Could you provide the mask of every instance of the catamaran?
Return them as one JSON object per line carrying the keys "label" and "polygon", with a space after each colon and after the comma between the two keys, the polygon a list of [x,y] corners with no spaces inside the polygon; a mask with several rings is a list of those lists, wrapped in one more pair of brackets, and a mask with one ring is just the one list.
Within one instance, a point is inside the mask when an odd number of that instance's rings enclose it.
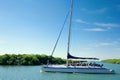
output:
{"label": "catamaran", "polygon": [[[99,60],[98,58],[83,57],[76,57],[70,54],[69,48],[70,44],[71,33],[72,19],[73,2],[73,0],[72,0],[70,9],[69,14],[70,12],[70,20],[69,27],[68,40],[67,53],[67,57],[66,64],[64,65],[52,65],[46,64],[48,65],[43,65],[41,69],[43,70],[41,71],[51,72],[55,72],[70,73],[89,73],[94,74],[92,73],[104,74],[108,74],[115,73],[115,72],[114,70],[103,67],[103,64],[99,64],[94,61]],[[54,48],[52,52],[52,55],[50,56],[52,56],[59,40],[61,34],[65,23],[66,22],[66,18],[64,22],[64,23],[59,35]],[[70,63],[69,60],[70,60],[74,61],[75,59],[75,63]],[[86,61],[89,60],[90,60],[90,62]],[[68,14],[66,17],[67,19]],[[76,61],[79,60],[81,61]]]}

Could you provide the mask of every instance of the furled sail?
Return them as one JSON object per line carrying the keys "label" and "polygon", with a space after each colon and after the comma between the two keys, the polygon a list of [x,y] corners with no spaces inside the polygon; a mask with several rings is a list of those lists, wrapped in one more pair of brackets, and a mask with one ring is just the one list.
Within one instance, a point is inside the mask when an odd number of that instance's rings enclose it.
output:
{"label": "furled sail", "polygon": [[98,58],[94,58],[84,57],[80,57],[72,56],[69,52],[67,55],[67,59],[89,59],[96,60],[100,60]]}

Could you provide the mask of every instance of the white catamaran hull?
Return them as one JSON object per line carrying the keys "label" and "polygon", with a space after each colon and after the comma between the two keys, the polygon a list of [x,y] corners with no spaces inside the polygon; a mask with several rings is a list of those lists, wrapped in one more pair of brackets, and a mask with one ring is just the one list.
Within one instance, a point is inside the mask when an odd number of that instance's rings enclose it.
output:
{"label": "white catamaran hull", "polygon": [[69,73],[91,73],[92,74],[93,73],[104,74],[102,73],[107,74],[113,73],[115,72],[111,69],[104,68],[100,68],[86,67],[68,67],[64,66],[64,67],[50,66],[43,66],[42,69],[42,71],[51,72],[56,72]]}

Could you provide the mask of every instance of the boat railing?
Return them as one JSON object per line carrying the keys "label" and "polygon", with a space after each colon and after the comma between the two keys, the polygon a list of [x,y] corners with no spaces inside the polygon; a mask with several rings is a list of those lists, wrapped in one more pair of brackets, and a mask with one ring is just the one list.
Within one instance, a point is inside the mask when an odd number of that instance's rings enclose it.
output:
{"label": "boat railing", "polygon": [[93,63],[69,63],[68,66],[82,66],[86,67],[84,66],[93,67],[98,67],[102,68],[103,66],[103,64]]}

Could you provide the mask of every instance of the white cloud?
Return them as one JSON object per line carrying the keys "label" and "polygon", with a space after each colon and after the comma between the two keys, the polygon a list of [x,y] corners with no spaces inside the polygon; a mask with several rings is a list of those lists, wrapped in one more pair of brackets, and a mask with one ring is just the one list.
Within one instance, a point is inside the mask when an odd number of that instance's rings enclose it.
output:
{"label": "white cloud", "polygon": [[109,19],[113,19],[115,17],[108,16],[107,18]]}
{"label": "white cloud", "polygon": [[101,43],[98,45],[103,46],[110,46],[115,44],[112,43]]}
{"label": "white cloud", "polygon": [[120,12],[120,5],[117,5],[117,10],[119,10]]}
{"label": "white cloud", "polygon": [[89,23],[85,21],[80,19],[76,19],[75,22],[86,24],[90,24]]}
{"label": "white cloud", "polygon": [[116,6],[120,8],[120,5],[118,5]]}
{"label": "white cloud", "polygon": [[94,26],[98,26],[95,28],[91,28],[93,27],[90,28],[86,28],[82,30],[86,31],[94,31],[98,32],[107,31],[111,29],[111,28],[120,27],[120,24],[112,23],[103,23],[95,22],[91,23],[83,20],[81,19],[77,19],[73,21],[76,21],[74,22],[85,24],[89,24],[91,27],[91,25]]}
{"label": "white cloud", "polygon": [[119,27],[120,25],[113,23],[99,23],[95,22],[97,23],[93,23],[94,25],[104,27]]}
{"label": "white cloud", "polygon": [[111,42],[101,42],[96,44],[96,47],[105,46],[114,46],[119,44],[119,42],[115,41]]}
{"label": "white cloud", "polygon": [[116,48],[116,50],[120,50],[120,46],[119,48]]}
{"label": "white cloud", "polygon": [[97,13],[103,13],[107,11],[107,8],[102,8],[95,11]]}
{"label": "white cloud", "polygon": [[89,10],[85,8],[83,8],[80,10],[87,13],[91,13],[96,14],[97,13],[98,14],[105,13],[107,10],[107,8],[102,8],[94,10]]}
{"label": "white cloud", "polygon": [[82,48],[85,50],[92,50],[94,48]]}
{"label": "white cloud", "polygon": [[0,40],[0,44],[5,44],[8,43],[4,40]]}
{"label": "white cloud", "polygon": [[[81,19],[77,19],[73,21],[80,23],[93,25],[103,27],[109,27],[107,28],[116,27],[120,27],[120,25],[115,23],[100,23],[98,22],[90,23]],[[99,29],[100,31],[100,28]],[[98,30],[98,29],[97,28],[97,30]]]}
{"label": "white cloud", "polygon": [[88,29],[83,29],[86,31],[95,31],[97,32],[100,31],[98,32],[103,31],[107,31],[107,29],[99,28],[90,28]]}
{"label": "white cloud", "polygon": [[81,8],[81,11],[89,11],[85,8]]}
{"label": "white cloud", "polygon": [[24,2],[30,3],[34,0],[24,0]]}

